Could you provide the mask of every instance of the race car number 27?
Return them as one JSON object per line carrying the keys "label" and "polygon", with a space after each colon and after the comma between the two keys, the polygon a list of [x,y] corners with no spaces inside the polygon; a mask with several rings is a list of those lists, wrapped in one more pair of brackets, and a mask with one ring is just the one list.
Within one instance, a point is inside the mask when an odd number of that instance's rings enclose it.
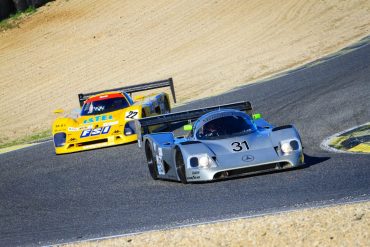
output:
{"label": "race car number 27", "polygon": [[232,150],[236,152],[242,151],[244,149],[248,150],[249,148],[249,147],[246,141],[242,141],[244,142],[234,142],[230,145],[234,148]]}
{"label": "race car number 27", "polygon": [[138,117],[138,111],[129,111],[127,112],[126,113],[125,118],[128,119],[137,119]]}

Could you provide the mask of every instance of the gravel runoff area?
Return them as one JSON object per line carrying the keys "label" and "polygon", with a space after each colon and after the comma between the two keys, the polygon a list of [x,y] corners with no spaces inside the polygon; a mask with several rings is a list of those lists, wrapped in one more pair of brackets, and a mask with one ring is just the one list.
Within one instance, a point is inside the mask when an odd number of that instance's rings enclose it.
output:
{"label": "gravel runoff area", "polygon": [[278,213],[278,214],[206,224],[159,231],[146,232],[135,235],[67,244],[62,246],[79,247],[104,246],[370,246],[370,201],[341,205]]}

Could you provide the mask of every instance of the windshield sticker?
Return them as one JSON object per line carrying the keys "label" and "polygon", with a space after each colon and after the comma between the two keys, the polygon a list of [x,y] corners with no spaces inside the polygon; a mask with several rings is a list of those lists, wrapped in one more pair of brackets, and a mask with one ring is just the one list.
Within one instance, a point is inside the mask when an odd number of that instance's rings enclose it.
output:
{"label": "windshield sticker", "polygon": [[83,121],[84,124],[92,123],[100,121],[104,121],[113,120],[113,116],[111,115],[102,115],[100,116],[101,115],[93,117],[92,117]]}
{"label": "windshield sticker", "polygon": [[104,111],[105,107],[106,106],[97,106],[92,108],[95,110],[93,111],[97,112]]}
{"label": "windshield sticker", "polygon": [[139,111],[137,110],[133,110],[126,112],[125,117],[125,119],[138,119],[138,115]]}

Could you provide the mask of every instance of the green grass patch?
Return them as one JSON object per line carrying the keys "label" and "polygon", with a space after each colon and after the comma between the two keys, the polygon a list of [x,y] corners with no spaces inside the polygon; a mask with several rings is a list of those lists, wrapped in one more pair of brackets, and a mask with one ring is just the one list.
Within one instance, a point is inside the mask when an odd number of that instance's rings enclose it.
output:
{"label": "green grass patch", "polygon": [[27,10],[21,11],[19,11],[14,14],[10,15],[10,17],[1,21],[0,22],[0,31],[4,31],[12,28],[19,27],[19,25],[21,21],[24,17],[28,16],[36,12],[37,10],[35,7],[31,6],[26,9]]}
{"label": "green grass patch", "polygon": [[44,140],[50,138],[51,138],[51,130],[44,130],[25,137],[15,140],[3,143],[0,143],[0,149],[21,144],[26,144]]}

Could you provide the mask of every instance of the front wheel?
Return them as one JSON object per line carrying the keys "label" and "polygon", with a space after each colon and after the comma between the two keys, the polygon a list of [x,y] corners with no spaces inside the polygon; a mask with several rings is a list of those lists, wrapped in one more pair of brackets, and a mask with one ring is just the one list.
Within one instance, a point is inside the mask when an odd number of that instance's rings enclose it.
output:
{"label": "front wheel", "polygon": [[181,151],[177,146],[175,155],[176,169],[177,173],[180,180],[183,184],[187,184],[186,176],[185,171],[185,166],[183,156]]}
{"label": "front wheel", "polygon": [[155,180],[159,179],[158,178],[158,173],[156,161],[153,156],[153,154],[151,146],[148,140],[145,145],[145,150],[147,161],[148,167],[151,177]]}

